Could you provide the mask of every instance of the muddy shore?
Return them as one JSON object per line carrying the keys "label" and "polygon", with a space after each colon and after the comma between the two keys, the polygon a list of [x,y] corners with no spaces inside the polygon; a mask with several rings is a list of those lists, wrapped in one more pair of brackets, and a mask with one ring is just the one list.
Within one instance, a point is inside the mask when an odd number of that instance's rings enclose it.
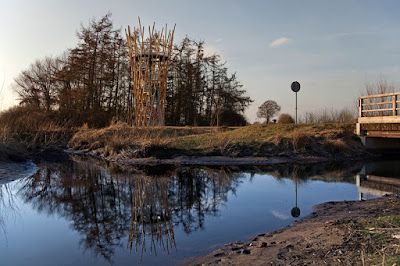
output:
{"label": "muddy shore", "polygon": [[[221,165],[269,165],[293,163],[311,163],[344,161],[353,160],[362,160],[358,157],[352,158],[332,158],[312,156],[285,156],[279,157],[275,156],[267,157],[238,157],[216,156],[192,156],[178,155],[172,158],[162,158],[150,157],[140,158],[118,159],[107,157],[101,154],[96,154],[89,151],[81,151],[70,149],[66,149],[65,152],[67,153],[88,156],[98,159],[124,165],[208,165],[212,166]],[[370,155],[362,158],[363,160],[374,157]]]}
{"label": "muddy shore", "polygon": [[[400,253],[398,248],[400,240],[393,233],[393,246],[397,248],[393,251],[386,247],[374,248],[374,244],[357,232],[361,231],[353,229],[349,224],[355,224],[361,219],[367,218],[372,219],[380,217],[396,216],[400,215],[400,197],[395,195],[363,201],[328,202],[315,206],[315,211],[301,221],[277,231],[258,235],[246,243],[238,242],[227,244],[225,248],[216,250],[210,254],[187,261],[183,265],[289,265],[306,265],[310,264],[317,265],[370,265],[377,261],[382,265],[382,259],[377,257],[382,250],[389,252],[392,254],[386,254],[386,261],[391,256],[397,259]],[[400,228],[392,225],[395,228],[389,228],[389,232],[399,232]],[[376,228],[366,228],[368,232]]]}

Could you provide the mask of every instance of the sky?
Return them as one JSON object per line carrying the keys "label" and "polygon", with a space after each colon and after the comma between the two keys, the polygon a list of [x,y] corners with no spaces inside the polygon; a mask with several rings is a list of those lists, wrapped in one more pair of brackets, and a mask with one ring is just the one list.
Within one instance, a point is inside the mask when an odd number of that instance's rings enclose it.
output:
{"label": "sky", "polygon": [[18,103],[17,96],[12,91],[13,80],[34,61],[49,56],[57,56],[78,43],[76,32],[93,18],[98,19],[111,11],[115,28],[137,27],[139,16],[143,26],[155,23],[157,28],[176,26],[174,43],[179,43],[185,36],[205,42],[205,53],[220,53],[230,73],[235,73],[254,103],[244,113],[251,122],[257,121],[256,113],[259,106],[266,100],[275,100],[281,107],[281,113],[295,114],[295,94],[290,88],[292,81],[297,81],[302,85],[298,95],[298,116],[324,109],[355,108],[356,102],[366,83],[373,83],[382,78],[394,83],[398,91],[400,81],[400,0],[334,0],[274,0],[228,0],[144,0],[114,1],[96,0],[0,0],[0,111]]}

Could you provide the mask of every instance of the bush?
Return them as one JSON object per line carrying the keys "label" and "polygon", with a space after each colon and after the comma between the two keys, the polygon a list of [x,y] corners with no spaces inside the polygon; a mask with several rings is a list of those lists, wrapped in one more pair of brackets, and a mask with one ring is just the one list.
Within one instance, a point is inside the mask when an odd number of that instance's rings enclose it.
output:
{"label": "bush", "polygon": [[291,124],[296,122],[294,120],[293,117],[288,114],[287,114],[284,113],[280,115],[278,119],[278,123],[281,124]]}
{"label": "bush", "polygon": [[220,125],[223,126],[246,126],[247,124],[248,123],[246,119],[243,115],[232,110],[226,110],[222,112],[220,118]]}

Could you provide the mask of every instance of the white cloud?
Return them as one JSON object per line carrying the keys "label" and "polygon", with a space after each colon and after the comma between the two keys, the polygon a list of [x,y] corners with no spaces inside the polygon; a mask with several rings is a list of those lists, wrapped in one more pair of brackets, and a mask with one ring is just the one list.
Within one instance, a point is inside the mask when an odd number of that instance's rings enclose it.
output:
{"label": "white cloud", "polygon": [[374,34],[373,32],[347,32],[345,33],[341,33],[335,34],[334,33],[333,38],[348,38],[361,37],[368,36]]}
{"label": "white cloud", "polygon": [[272,48],[278,47],[289,43],[293,40],[290,39],[285,37],[281,37],[281,38],[275,40],[270,43],[269,46]]}
{"label": "white cloud", "polygon": [[273,216],[274,216],[279,219],[284,220],[290,219],[290,216],[286,214],[284,214],[278,211],[274,210],[271,211],[271,212]]}
{"label": "white cloud", "polygon": [[225,61],[225,57],[222,51],[218,48],[214,46],[210,45],[206,45],[204,48],[204,54],[207,56],[211,56],[216,54],[220,56],[221,61],[223,62]]}

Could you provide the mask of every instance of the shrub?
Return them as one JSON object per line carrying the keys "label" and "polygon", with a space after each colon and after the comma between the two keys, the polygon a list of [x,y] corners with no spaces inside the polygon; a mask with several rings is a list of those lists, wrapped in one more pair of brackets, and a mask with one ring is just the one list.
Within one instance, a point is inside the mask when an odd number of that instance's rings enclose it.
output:
{"label": "shrub", "polygon": [[281,124],[290,124],[295,122],[292,116],[291,116],[288,114],[284,113],[280,115],[278,119],[278,123]]}
{"label": "shrub", "polygon": [[220,117],[220,125],[225,126],[246,126],[248,122],[247,121],[245,117],[243,115],[232,110],[226,110],[224,111],[223,111]]}

